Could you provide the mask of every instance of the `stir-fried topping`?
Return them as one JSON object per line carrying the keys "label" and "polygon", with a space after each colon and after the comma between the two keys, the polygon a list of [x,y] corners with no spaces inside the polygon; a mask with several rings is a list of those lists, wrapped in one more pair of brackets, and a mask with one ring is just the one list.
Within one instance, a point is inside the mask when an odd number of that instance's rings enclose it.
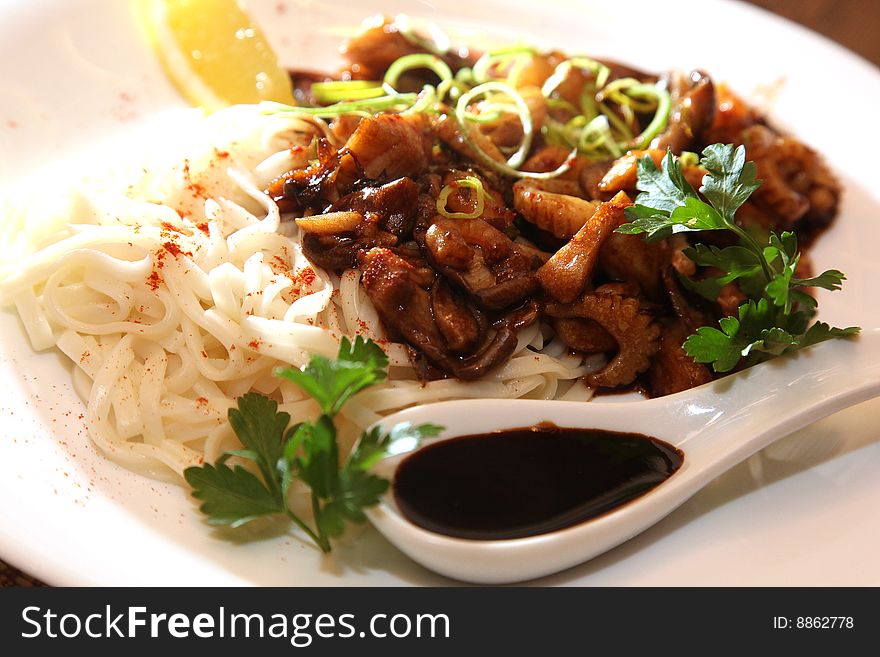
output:
{"label": "stir-fried topping", "polygon": [[[518,347],[519,332],[537,322],[542,343],[555,339],[576,354],[606,354],[608,364],[585,378],[591,386],[616,387],[638,383],[654,394],[668,394],[711,380],[713,372],[747,364],[750,354],[786,351],[753,318],[775,298],[785,296],[773,328],[787,327],[791,347],[847,333],[836,329],[808,333],[809,285],[836,286],[842,280],[806,274],[807,263],[772,232],[804,227],[812,238],[836,213],[840,187],[815,153],[793,138],[779,134],[745,103],[702,71],[652,75],[611,62],[518,46],[481,53],[455,46],[436,31],[425,37],[408,26],[387,22],[371,26],[343,48],[347,66],[340,76],[311,83],[310,106],[276,106],[270,111],[296,114],[316,126],[308,165],[288,171],[267,190],[301,231],[304,254],[316,264],[330,270],[360,269],[362,287],[375,307],[389,338],[408,345],[420,376],[474,379],[505,363]],[[739,188],[727,189],[729,174],[717,169],[717,153],[731,154],[738,144],[752,160]],[[730,248],[774,255],[761,272],[738,268]],[[726,337],[726,347],[709,355],[712,331]],[[752,281],[759,273],[765,277],[765,300],[759,301]],[[706,147],[719,139],[733,145],[726,147]],[[714,211],[717,202],[731,212]]]}

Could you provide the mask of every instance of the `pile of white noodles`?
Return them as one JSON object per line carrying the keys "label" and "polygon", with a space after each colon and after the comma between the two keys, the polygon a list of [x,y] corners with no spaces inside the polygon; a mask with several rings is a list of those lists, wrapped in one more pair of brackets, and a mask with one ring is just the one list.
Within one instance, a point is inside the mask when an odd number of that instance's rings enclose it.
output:
{"label": "pile of white noodles", "polygon": [[[277,366],[303,366],[314,352],[334,357],[341,336],[359,334],[382,341],[384,336],[378,317],[352,269],[340,277],[312,266],[302,254],[294,222],[281,223],[277,205],[261,191],[277,174],[307,163],[308,142],[325,127],[310,120],[266,115],[260,107],[239,105],[205,118],[181,114],[186,136],[160,137],[154,158],[123,170],[106,163],[107,172],[79,183],[73,193],[37,208],[6,207],[2,220],[5,248],[0,265],[0,304],[16,307],[34,350],[59,349],[71,360],[74,387],[87,403],[87,428],[96,445],[111,459],[133,470],[163,479],[239,445],[225,417],[238,396],[252,390],[271,396],[296,420],[310,418],[318,409],[295,385],[272,375]],[[342,411],[346,449],[362,429],[392,411],[414,404],[457,398],[513,397],[587,399],[591,393],[577,379],[602,363],[569,354],[544,325],[522,330],[516,354],[503,366],[477,382],[446,381],[418,382],[403,345],[381,341],[391,363],[389,381],[356,397]]]}

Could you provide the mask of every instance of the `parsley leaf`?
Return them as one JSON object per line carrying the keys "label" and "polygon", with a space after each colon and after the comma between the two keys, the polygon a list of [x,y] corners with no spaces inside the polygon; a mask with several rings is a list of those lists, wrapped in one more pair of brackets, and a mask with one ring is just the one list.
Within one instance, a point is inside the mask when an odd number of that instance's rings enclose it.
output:
{"label": "parsley leaf", "polygon": [[[352,396],[366,387],[385,380],[388,358],[374,342],[357,337],[353,343],[344,337],[336,361],[315,355],[303,370],[281,370],[275,373],[298,384],[319,403],[322,413],[314,422],[301,422],[289,428],[290,414],[278,410],[278,403],[258,393],[249,393],[237,399],[237,407],[228,411],[229,423],[245,448],[224,453],[216,463],[186,469],[184,475],[210,524],[241,526],[259,517],[284,514],[298,526],[326,553],[331,549],[330,539],[343,533],[348,522],[365,522],[364,508],[377,504],[390,484],[368,470],[386,455],[414,449],[422,438],[437,435],[442,428],[429,424],[415,426],[409,423],[398,424],[386,433],[379,426],[364,433],[349,457],[340,466],[339,449],[333,417]],[[289,488],[298,480],[311,491],[313,527],[293,511],[288,504]],[[234,457],[253,462],[260,476],[239,464],[229,467],[227,461]]]}
{"label": "parsley leaf", "polygon": [[273,492],[280,492],[280,478],[276,465],[281,455],[285,438],[285,432],[290,421],[290,415],[285,412],[277,412],[278,403],[258,393],[248,393],[237,400],[238,408],[228,410],[228,420],[236,435],[248,451],[236,451],[234,455],[245,457],[256,462],[266,483]]}
{"label": "parsley leaf", "polygon": [[832,269],[824,272],[818,276],[805,279],[800,279],[796,278],[792,279],[792,284],[804,287],[817,287],[832,291],[841,289],[843,280],[847,280],[845,276],[842,272]]}
{"label": "parsley leaf", "polygon": [[636,199],[636,204],[658,210],[667,216],[684,203],[689,198],[697,198],[694,190],[685,178],[679,162],[669,150],[661,163],[661,169],[658,169],[652,158],[648,156],[642,157],[637,164],[637,189],[641,192]]}
{"label": "parsley leaf", "polygon": [[365,388],[383,381],[386,377],[387,357],[380,347],[370,340],[365,341],[358,335],[353,344],[346,337],[342,338],[339,354],[337,360],[331,360],[319,355],[312,356],[308,365],[301,370],[291,369],[279,369],[276,374],[297,384],[310,396],[318,402],[323,413],[330,416],[335,415],[350,398]]}
{"label": "parsley leaf", "polygon": [[738,308],[738,317],[722,317],[717,328],[710,326],[701,327],[683,343],[683,348],[696,362],[710,364],[716,372],[728,372],[743,362],[747,365],[828,339],[855,335],[859,327],[835,328],[823,323],[809,324],[817,305],[815,299],[802,290],[806,287],[819,287],[829,290],[839,290],[845,277],[839,270],[829,270],[815,277],[802,279],[795,275],[801,257],[794,232],[771,233],[763,246],[737,223],[735,213],[760,185],[755,164],[746,160],[745,147],[714,143],[703,150],[700,165],[707,170],[698,193],[686,182],[679,160],[668,151],[659,170],[649,155],[639,159],[636,204],[624,210],[629,222],[617,228],[616,232],[627,234],[644,234],[648,242],[666,238],[676,233],[727,230],[738,239],[738,244],[722,248],[697,243],[683,252],[697,267],[710,268],[712,275],[679,278],[685,287],[711,301],[716,301],[724,286],[735,282],[748,300]]}
{"label": "parsley leaf", "polygon": [[736,211],[761,184],[756,180],[757,168],[753,162],[746,162],[745,148],[741,145],[735,148],[730,144],[714,144],[704,148],[700,165],[709,172],[704,178],[700,191],[718,212],[728,220],[732,222]]}
{"label": "parsley leaf", "polygon": [[185,480],[193,489],[193,496],[203,501],[200,510],[208,516],[208,524],[236,527],[243,525],[259,517],[283,512],[283,507],[278,497],[271,491],[253,474],[238,464],[233,469],[219,461],[216,466],[205,464],[200,467],[188,467],[184,473]]}

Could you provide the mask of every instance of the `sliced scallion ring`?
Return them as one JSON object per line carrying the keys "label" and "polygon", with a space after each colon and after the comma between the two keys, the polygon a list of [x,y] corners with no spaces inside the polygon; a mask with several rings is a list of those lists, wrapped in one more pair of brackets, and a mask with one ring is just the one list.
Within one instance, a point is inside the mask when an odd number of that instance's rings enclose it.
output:
{"label": "sliced scallion ring", "polygon": [[398,58],[388,68],[383,79],[383,86],[388,93],[396,93],[396,86],[401,75],[407,71],[419,69],[429,69],[438,75],[442,81],[453,80],[454,76],[449,66],[439,56],[428,54],[411,54]]}
{"label": "sliced scallion ring", "polygon": [[656,99],[657,106],[654,116],[648,126],[637,136],[633,140],[633,146],[638,149],[644,149],[649,145],[652,139],[665,129],[670,114],[672,103],[670,95],[666,90],[651,84],[644,83],[630,87],[627,91],[628,95],[638,98],[652,97]]}
{"label": "sliced scallion ring", "polygon": [[491,92],[503,94],[509,97],[516,106],[523,130],[523,138],[517,151],[508,159],[507,164],[514,170],[520,166],[525,160],[531,147],[533,139],[533,125],[528,105],[523,98],[515,89],[508,85],[500,82],[492,81],[478,85],[459,97],[455,110],[456,118],[463,127],[468,120],[468,107],[474,99]]}
{"label": "sliced scallion ring", "polygon": [[583,152],[589,154],[595,154],[601,152],[603,149],[615,157],[619,157],[624,153],[615,140],[612,134],[607,116],[603,114],[596,117],[585,126],[581,132],[578,142],[578,149]]}
{"label": "sliced scallion ring", "polygon": [[600,89],[604,87],[610,74],[610,69],[606,66],[595,60],[585,57],[575,57],[564,61],[556,67],[553,74],[547,79],[542,87],[542,92],[544,96],[549,98],[553,93],[566,78],[573,68],[591,71],[595,76],[595,88]]}
{"label": "sliced scallion ring", "polygon": [[[537,54],[534,48],[520,45],[490,51],[481,56],[473,67],[471,74],[474,83],[481,84],[496,79],[505,79],[511,84],[515,84],[518,75],[527,62]],[[504,78],[493,78],[489,73],[492,66],[510,64],[510,70]]]}
{"label": "sliced scallion ring", "polygon": [[[468,176],[461,179],[455,180],[451,184],[444,186],[439,195],[436,204],[436,208],[438,213],[447,218],[458,219],[474,219],[482,216],[485,206],[485,199],[486,193],[484,188],[480,179],[472,176]],[[476,198],[474,209],[470,212],[450,212],[446,207],[450,195],[462,188],[472,189]]]}

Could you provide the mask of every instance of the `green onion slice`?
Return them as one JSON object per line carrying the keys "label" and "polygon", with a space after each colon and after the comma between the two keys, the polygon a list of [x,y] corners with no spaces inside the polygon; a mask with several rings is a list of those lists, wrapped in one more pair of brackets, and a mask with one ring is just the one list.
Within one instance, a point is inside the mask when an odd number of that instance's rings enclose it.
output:
{"label": "green onion slice", "polygon": [[566,78],[573,68],[591,71],[595,76],[595,86],[598,90],[604,87],[610,74],[610,69],[606,66],[597,61],[587,57],[575,57],[564,61],[556,67],[553,74],[547,79],[542,87],[542,92],[545,97],[550,97],[553,93]]}
{"label": "green onion slice", "polygon": [[504,79],[514,86],[521,70],[537,53],[535,49],[527,46],[518,45],[490,51],[481,56],[473,67],[471,74],[474,83],[481,84],[495,79],[490,73],[490,69],[494,66],[510,66],[507,75],[500,79]]}
{"label": "green onion slice", "polygon": [[311,92],[316,101],[322,104],[329,104],[344,101],[361,100],[383,96],[385,93],[380,82],[359,80],[341,81],[318,82],[311,84]]}
{"label": "green onion slice", "polygon": [[324,107],[306,107],[285,105],[280,103],[271,103],[271,107],[267,108],[267,113],[291,113],[323,118],[333,118],[346,114],[356,114],[367,115],[385,110],[397,109],[401,110],[410,108],[418,99],[418,94],[414,93],[387,95],[368,99],[346,102],[340,102]]}
{"label": "green onion slice", "polygon": [[[438,213],[447,218],[458,219],[474,219],[479,217],[484,213],[486,192],[479,178],[471,176],[467,176],[443,187],[437,199],[436,206]],[[470,212],[450,212],[446,207],[450,195],[462,188],[468,188],[473,190],[476,200],[474,209]]]}
{"label": "green onion slice", "polygon": [[642,83],[631,87],[627,91],[628,95],[638,98],[653,97],[656,101],[657,108],[652,120],[642,133],[634,138],[633,145],[638,149],[644,149],[649,145],[652,139],[666,128],[672,105],[670,94],[656,85]]}
{"label": "green onion slice", "polygon": [[429,69],[438,75],[442,81],[450,81],[454,79],[451,69],[440,57],[430,54],[411,54],[398,58],[389,66],[383,79],[383,85],[387,93],[391,94],[396,93],[396,86],[401,75],[409,70],[420,69]]}
{"label": "green onion slice", "polygon": [[524,162],[531,147],[533,136],[533,125],[528,105],[523,98],[515,89],[508,85],[497,81],[491,81],[479,85],[460,96],[456,106],[455,113],[459,123],[464,126],[469,117],[468,107],[474,99],[491,92],[503,94],[511,98],[515,105],[523,128],[523,138],[517,151],[508,159],[507,163],[511,168],[516,169]]}

